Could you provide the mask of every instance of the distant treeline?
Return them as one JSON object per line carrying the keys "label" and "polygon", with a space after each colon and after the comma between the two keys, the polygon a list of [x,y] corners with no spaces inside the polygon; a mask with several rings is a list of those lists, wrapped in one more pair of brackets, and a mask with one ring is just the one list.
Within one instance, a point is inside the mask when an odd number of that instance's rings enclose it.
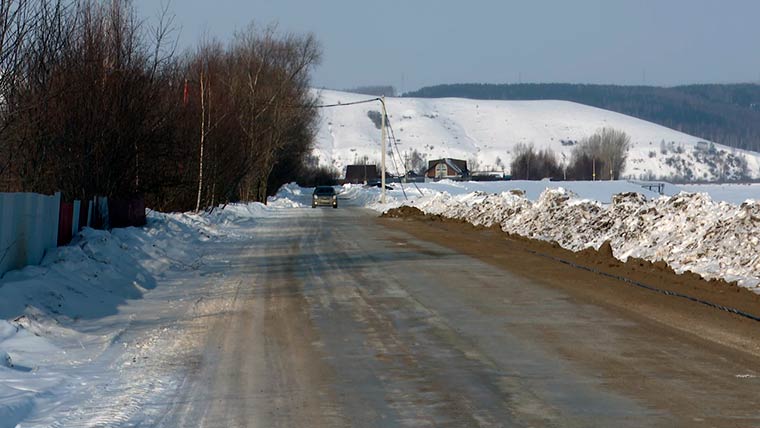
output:
{"label": "distant treeline", "polygon": [[427,87],[403,95],[410,97],[434,98],[455,97],[489,100],[567,100],[614,111],[643,119],[712,141],[734,147],[756,151],[760,151],[760,84],[717,84],[668,87],[571,84],[449,84]]}
{"label": "distant treeline", "polygon": [[343,90],[346,92],[356,93],[361,94],[379,96],[396,96],[396,90],[393,86],[387,85],[376,85],[374,86],[361,86]]}

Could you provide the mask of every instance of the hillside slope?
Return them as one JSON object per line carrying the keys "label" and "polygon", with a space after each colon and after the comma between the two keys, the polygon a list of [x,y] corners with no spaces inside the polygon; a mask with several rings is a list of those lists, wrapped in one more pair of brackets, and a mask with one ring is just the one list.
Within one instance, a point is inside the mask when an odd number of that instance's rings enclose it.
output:
{"label": "hillside slope", "polygon": [[[634,178],[675,177],[692,180],[738,179],[745,173],[752,177],[760,177],[760,154],[738,150],[719,145],[696,144],[704,140],[662,126],[617,113],[567,101],[492,101],[460,99],[386,98],[388,115],[398,141],[402,157],[410,157],[414,149],[429,159],[451,157],[469,160],[470,170],[496,170],[508,172],[514,147],[518,144],[533,144],[537,149],[551,148],[561,161],[568,161],[574,144],[603,127],[611,127],[625,131],[631,136],[633,142],[624,176]],[[342,171],[349,164],[365,161],[374,163],[379,161],[381,136],[377,120],[380,116],[380,102],[323,109],[315,152],[320,164],[333,166]],[[373,97],[367,95],[320,90],[321,101],[326,104],[353,102]],[[394,165],[390,163],[390,171],[395,172]]]}
{"label": "hillside slope", "polygon": [[670,87],[551,83],[547,84],[448,84],[422,88],[406,95],[413,97],[434,98],[445,98],[449,97],[498,100],[560,100],[571,101],[617,112],[652,122],[712,141],[733,147],[760,152],[760,84],[707,84]]}

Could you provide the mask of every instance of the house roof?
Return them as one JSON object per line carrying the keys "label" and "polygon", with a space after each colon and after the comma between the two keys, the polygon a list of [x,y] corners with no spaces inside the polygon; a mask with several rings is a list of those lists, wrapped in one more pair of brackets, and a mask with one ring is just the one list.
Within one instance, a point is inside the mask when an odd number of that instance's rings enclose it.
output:
{"label": "house roof", "polygon": [[464,176],[468,174],[469,172],[466,165],[466,161],[457,159],[448,158],[444,158],[431,161],[429,161],[429,167],[426,172],[426,173],[433,169],[437,165],[443,162],[447,164],[450,168],[456,172],[456,174]]}

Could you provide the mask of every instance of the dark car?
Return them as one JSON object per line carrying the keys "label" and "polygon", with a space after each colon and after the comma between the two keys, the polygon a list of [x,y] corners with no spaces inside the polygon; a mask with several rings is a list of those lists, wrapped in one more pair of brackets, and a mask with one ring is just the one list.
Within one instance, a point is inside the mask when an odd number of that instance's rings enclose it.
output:
{"label": "dark car", "polygon": [[312,208],[315,208],[320,205],[331,206],[334,208],[338,208],[337,195],[334,188],[330,186],[319,186],[314,189],[312,204]]}
{"label": "dark car", "polygon": [[[365,187],[371,187],[382,188],[382,182],[380,181],[369,181]],[[391,185],[386,184],[385,188],[387,189],[385,190],[394,190],[394,187],[390,186]]]}

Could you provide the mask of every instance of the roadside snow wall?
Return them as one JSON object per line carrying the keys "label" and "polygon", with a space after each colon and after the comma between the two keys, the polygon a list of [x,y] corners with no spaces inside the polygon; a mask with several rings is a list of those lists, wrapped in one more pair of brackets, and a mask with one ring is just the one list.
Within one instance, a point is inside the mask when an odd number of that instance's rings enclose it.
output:
{"label": "roadside snow wall", "polygon": [[678,273],[692,271],[708,279],[721,279],[733,281],[760,294],[760,203],[751,201],[738,205],[714,201],[705,193],[681,193],[674,196],[648,200],[641,194],[627,193],[614,196],[611,205],[579,199],[574,194],[563,189],[548,189],[534,202],[527,199],[519,192],[515,191],[498,194],[474,193],[453,197],[445,192],[422,198],[411,204],[426,213],[463,220],[475,225],[490,226],[499,225],[503,231],[531,238],[556,242],[564,248],[575,251],[591,248],[597,249],[606,241],[610,241],[615,257],[624,261],[630,256],[655,262],[662,259]]}

